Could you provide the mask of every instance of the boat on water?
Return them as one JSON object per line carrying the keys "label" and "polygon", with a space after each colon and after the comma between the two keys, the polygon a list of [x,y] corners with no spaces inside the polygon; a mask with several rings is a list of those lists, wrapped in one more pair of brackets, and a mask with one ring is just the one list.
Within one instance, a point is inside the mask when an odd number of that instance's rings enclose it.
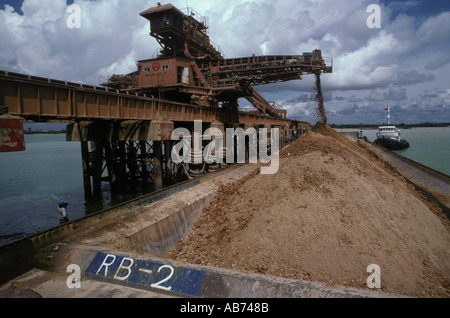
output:
{"label": "boat on water", "polygon": [[388,113],[387,116],[388,124],[386,125],[379,126],[378,132],[376,133],[377,139],[373,142],[390,150],[400,150],[405,149],[410,147],[409,142],[404,139],[401,139],[401,133],[399,129],[395,125],[391,125],[390,120],[391,116],[390,115],[390,105],[385,109]]}

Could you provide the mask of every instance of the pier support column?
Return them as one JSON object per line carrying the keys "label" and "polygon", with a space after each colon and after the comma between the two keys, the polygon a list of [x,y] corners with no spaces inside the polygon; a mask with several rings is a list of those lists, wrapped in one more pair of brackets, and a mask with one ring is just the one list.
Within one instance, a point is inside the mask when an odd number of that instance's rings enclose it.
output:
{"label": "pier support column", "polygon": [[142,129],[139,138],[144,138],[152,141],[153,153],[152,159],[153,163],[153,178],[156,191],[162,189],[165,182],[172,178],[171,171],[168,167],[170,164],[170,143],[173,130],[174,130],[174,126],[173,122],[163,119],[158,119],[150,122],[148,129],[144,134]]}
{"label": "pier support column", "polygon": [[135,190],[137,185],[137,171],[138,167],[137,162],[138,158],[137,157],[137,150],[135,146],[135,142],[133,141],[129,141],[127,145],[127,162],[129,173],[129,182],[131,189],[131,190]]}
{"label": "pier support column", "polygon": [[92,176],[93,174],[93,196],[96,197],[101,197],[101,188],[103,165],[103,142],[94,142],[93,145],[93,149],[91,150],[91,154],[93,157]]}
{"label": "pier support column", "polygon": [[164,167],[163,172],[164,170],[164,182],[162,182],[166,185],[171,185],[173,182],[173,172],[171,168],[171,155],[172,145],[173,145],[172,141],[166,140],[167,141],[163,141]]}
{"label": "pier support column", "polygon": [[[102,181],[109,181],[112,194],[125,193],[137,189],[140,184],[145,185],[149,180],[153,180],[155,190],[162,189],[164,185],[170,185],[174,178],[174,172],[171,168],[171,148],[174,143],[171,139],[174,126],[173,122],[163,119],[150,121],[134,120],[122,121],[112,120],[79,122],[68,125],[66,131],[66,141],[81,141],[82,164],[85,196],[87,200],[102,194]],[[103,177],[104,165],[107,170],[108,176]]]}
{"label": "pier support column", "polygon": [[86,199],[88,199],[92,198],[92,194],[91,181],[89,169],[90,164],[89,151],[89,146],[87,141],[81,141],[81,150],[82,160],[83,180],[84,190]]}
{"label": "pier support column", "polygon": [[147,155],[147,142],[145,141],[139,141],[140,157],[140,168],[142,181],[145,185],[148,181],[148,178],[149,174],[148,169],[148,165],[149,159]]}
{"label": "pier support column", "polygon": [[112,143],[110,142],[105,142],[104,144],[104,148],[105,158],[108,175],[108,179],[110,186],[111,191],[112,195],[120,193],[120,187],[118,175],[118,171],[116,162],[116,158],[114,158],[113,154],[113,150]]}
{"label": "pier support column", "polygon": [[119,141],[118,144],[118,149],[116,149],[116,158],[118,158],[119,181],[120,182],[121,192],[125,194],[128,190],[127,166],[126,151],[126,146],[125,141]]}
{"label": "pier support column", "polygon": [[162,150],[162,146],[161,141],[153,141],[153,177],[155,188],[155,190],[159,190],[163,188],[163,165]]}

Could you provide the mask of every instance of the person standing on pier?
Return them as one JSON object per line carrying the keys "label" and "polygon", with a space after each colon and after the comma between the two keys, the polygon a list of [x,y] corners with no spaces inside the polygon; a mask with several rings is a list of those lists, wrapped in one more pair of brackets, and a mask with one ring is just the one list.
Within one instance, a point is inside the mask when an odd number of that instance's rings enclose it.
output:
{"label": "person standing on pier", "polygon": [[61,224],[67,223],[69,220],[68,213],[67,215],[67,210],[68,202],[61,200],[57,209],[60,223]]}

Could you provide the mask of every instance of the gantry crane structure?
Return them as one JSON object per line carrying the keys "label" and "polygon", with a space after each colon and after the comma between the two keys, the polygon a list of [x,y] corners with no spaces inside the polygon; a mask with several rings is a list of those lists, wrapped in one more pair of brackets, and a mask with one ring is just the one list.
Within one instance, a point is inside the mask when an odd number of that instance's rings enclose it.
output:
{"label": "gantry crane structure", "polygon": [[300,55],[278,56],[255,56],[239,58],[225,58],[219,47],[210,40],[208,33],[209,26],[208,18],[200,15],[191,8],[180,10],[171,4],[159,5],[140,13],[140,15],[150,21],[150,35],[156,39],[161,47],[157,57],[137,62],[138,71],[125,75],[113,75],[102,85],[112,88],[153,95],[162,98],[201,106],[220,107],[235,111],[239,111],[238,98],[246,98],[255,109],[254,112],[269,116],[287,118],[286,110],[276,108],[274,103],[269,103],[257,91],[253,86],[301,79],[304,74],[332,73],[332,65],[325,63],[320,50]]}
{"label": "gantry crane structure", "polygon": [[[173,130],[181,127],[193,132],[196,120],[203,123],[202,129],[216,128],[223,132],[227,128],[242,127],[252,127],[256,130],[276,128],[280,130],[280,146],[291,141],[311,125],[288,117],[286,111],[265,100],[253,86],[301,79],[304,74],[332,73],[332,64],[324,61],[320,49],[300,55],[278,56],[254,56],[238,58],[225,58],[219,47],[210,40],[208,33],[209,26],[208,19],[189,8],[180,10],[169,4],[155,6],[139,14],[150,22],[150,34],[162,46],[154,58],[138,61],[136,71],[129,74],[111,76],[100,87],[4,71],[0,71],[0,152],[25,150],[22,120],[38,122],[47,121],[68,123],[65,137],[69,141],[81,141],[84,187],[87,198],[101,194],[102,181],[109,181],[113,193],[126,192],[135,186],[139,179],[145,186],[151,178],[156,189],[172,183],[184,172],[188,177],[216,169],[218,164],[176,164],[172,162],[170,150],[177,141],[172,139]],[[253,107],[252,111],[240,111],[238,102],[239,98],[246,98]],[[188,149],[194,159],[202,156],[202,149]],[[244,136],[238,143],[247,144],[249,139]],[[235,142],[234,149],[223,149],[235,153],[239,151]]]}

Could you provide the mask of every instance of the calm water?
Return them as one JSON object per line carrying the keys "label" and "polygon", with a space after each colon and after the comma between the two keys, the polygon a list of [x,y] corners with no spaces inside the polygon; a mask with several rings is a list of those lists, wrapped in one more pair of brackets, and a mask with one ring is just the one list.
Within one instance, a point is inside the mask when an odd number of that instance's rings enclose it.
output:
{"label": "calm water", "polygon": [[68,212],[71,220],[79,218],[91,213],[132,198],[137,194],[112,198],[108,190],[108,185],[104,184],[103,199],[85,203],[84,195],[81,158],[81,147],[79,142],[66,142],[64,134],[57,135],[25,135],[26,151],[22,152],[0,153],[0,245],[19,238],[59,225],[58,217],[56,212],[58,201],[52,196],[69,201]]}
{"label": "calm water", "polygon": [[[56,209],[58,202],[52,195],[69,202],[68,212],[71,220],[79,218],[133,197],[138,194],[112,198],[108,190],[108,185],[104,184],[103,199],[86,203],[84,198],[80,142],[65,142],[65,135],[26,135],[26,152],[0,153],[0,245],[43,230],[59,225]],[[450,175],[450,127],[449,128],[412,129],[402,130],[402,137],[408,140],[411,145],[410,149],[398,152],[404,156],[440,171]],[[376,130],[365,130],[364,133],[372,142],[375,138]]]}
{"label": "calm water", "polygon": [[[444,173],[450,176],[450,127],[446,127],[444,128],[423,128],[401,129],[401,138],[407,140],[410,144],[410,148],[396,152],[401,155],[429,167]],[[363,130],[365,136],[371,141],[375,141],[377,130]]]}

